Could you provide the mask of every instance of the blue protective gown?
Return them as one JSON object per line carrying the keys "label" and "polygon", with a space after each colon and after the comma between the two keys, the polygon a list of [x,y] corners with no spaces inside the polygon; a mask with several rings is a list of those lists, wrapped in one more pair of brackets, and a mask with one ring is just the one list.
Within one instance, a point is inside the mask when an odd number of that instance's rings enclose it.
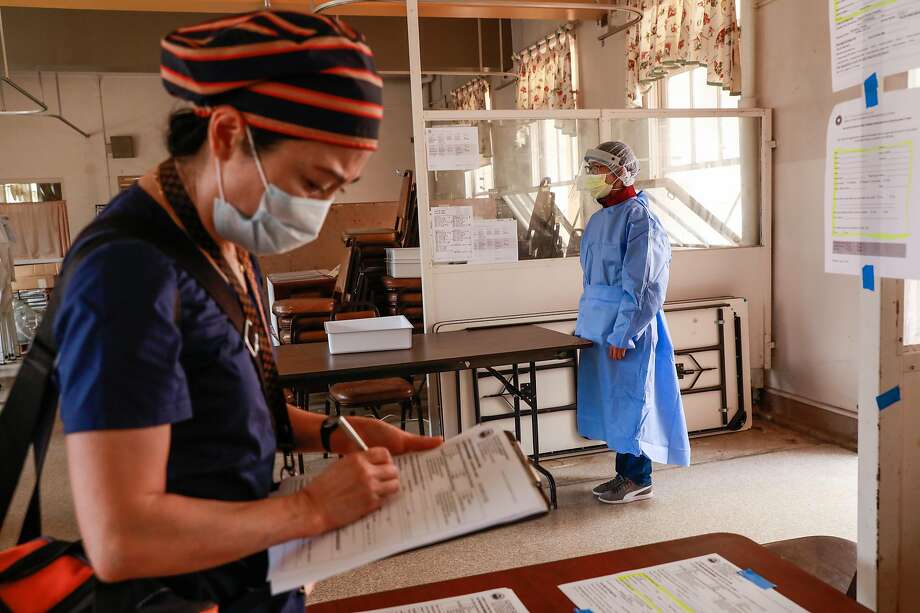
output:
{"label": "blue protective gown", "polygon": [[[667,289],[671,251],[667,233],[650,209],[644,191],[635,197],[597,212],[589,220],[581,242],[581,260],[584,284],[575,334],[596,343],[592,348],[581,351],[579,368],[577,423],[580,434],[591,439],[605,441],[610,449],[620,453],[643,454],[658,463],[689,465],[690,448],[674,361],[673,348],[662,308]],[[627,349],[624,360],[614,361],[607,355],[610,345]]]}

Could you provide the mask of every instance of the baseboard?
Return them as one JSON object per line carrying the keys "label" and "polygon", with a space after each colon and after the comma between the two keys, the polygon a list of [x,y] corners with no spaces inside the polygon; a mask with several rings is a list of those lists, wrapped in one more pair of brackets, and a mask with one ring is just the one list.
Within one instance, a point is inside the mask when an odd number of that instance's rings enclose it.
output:
{"label": "baseboard", "polygon": [[786,427],[851,450],[856,451],[858,426],[856,417],[830,411],[815,405],[767,390],[763,390],[760,396],[761,400],[754,412],[761,417]]}

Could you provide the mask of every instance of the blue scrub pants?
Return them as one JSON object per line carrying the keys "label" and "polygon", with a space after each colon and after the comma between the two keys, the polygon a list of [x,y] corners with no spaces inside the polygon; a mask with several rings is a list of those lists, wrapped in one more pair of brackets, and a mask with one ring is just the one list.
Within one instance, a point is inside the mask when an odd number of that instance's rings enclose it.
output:
{"label": "blue scrub pants", "polygon": [[626,453],[617,453],[615,463],[616,473],[629,479],[633,482],[640,486],[644,486],[651,485],[652,461],[647,457],[643,455],[637,456]]}

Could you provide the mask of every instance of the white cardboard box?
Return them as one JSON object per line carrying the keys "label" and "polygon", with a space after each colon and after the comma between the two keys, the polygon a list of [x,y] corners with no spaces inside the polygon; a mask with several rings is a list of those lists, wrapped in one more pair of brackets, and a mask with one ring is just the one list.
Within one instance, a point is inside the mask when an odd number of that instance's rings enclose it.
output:
{"label": "white cardboard box", "polygon": [[411,348],[413,326],[404,315],[336,321],[328,321],[323,324],[327,333],[329,350],[331,354],[338,354],[395,350]]}

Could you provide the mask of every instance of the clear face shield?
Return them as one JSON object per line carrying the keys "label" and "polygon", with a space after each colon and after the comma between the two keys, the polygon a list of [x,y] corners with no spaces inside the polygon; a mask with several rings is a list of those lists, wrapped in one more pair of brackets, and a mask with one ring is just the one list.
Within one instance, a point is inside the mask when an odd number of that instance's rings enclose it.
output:
{"label": "clear face shield", "polygon": [[596,167],[586,163],[582,165],[576,178],[574,185],[569,194],[568,211],[578,211],[574,224],[575,228],[583,229],[588,219],[596,212],[602,208],[598,200],[608,195],[613,187],[607,183],[607,176],[611,171],[605,167]]}

